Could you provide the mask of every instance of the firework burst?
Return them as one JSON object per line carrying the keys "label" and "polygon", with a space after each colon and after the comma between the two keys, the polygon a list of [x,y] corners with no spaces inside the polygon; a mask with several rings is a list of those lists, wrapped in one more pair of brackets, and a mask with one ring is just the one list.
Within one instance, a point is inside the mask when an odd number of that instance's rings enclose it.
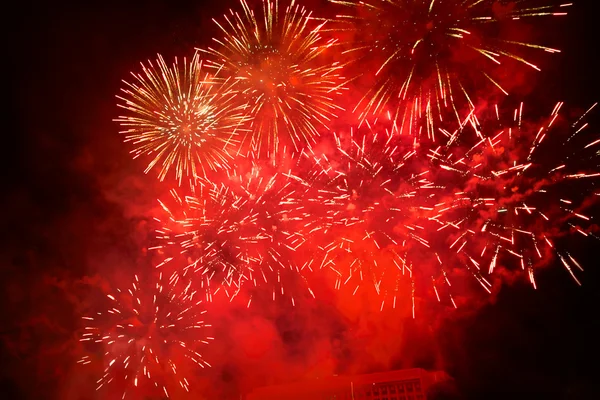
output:
{"label": "firework burst", "polygon": [[[497,106],[483,112],[479,117],[472,113],[466,126],[449,135],[448,147],[431,150],[429,156],[440,169],[440,179],[460,188],[436,206],[436,215],[432,219],[449,240],[446,244],[447,250],[460,256],[464,264],[488,292],[492,284],[484,277],[493,273],[496,268],[516,266],[526,272],[531,284],[536,287],[534,271],[554,258],[558,258],[576,282],[581,284],[575,272],[584,270],[581,265],[565,248],[566,236],[570,233],[582,238],[598,238],[593,205],[598,201],[600,178],[599,135],[590,130],[583,117],[571,124],[559,114],[564,104],[558,103],[550,115],[535,122],[523,118],[523,103],[513,111],[504,114]],[[584,115],[594,108],[596,103]]]}
{"label": "firework burst", "polygon": [[224,17],[225,23],[216,22],[223,34],[222,39],[215,39],[218,47],[205,50],[213,59],[214,66],[235,80],[234,92],[249,105],[249,115],[251,119],[251,132],[242,139],[242,150],[273,158],[283,145],[297,151],[306,146],[314,143],[320,128],[325,127],[340,108],[335,102],[345,80],[340,75],[341,65],[336,62],[328,62],[324,59],[326,51],[334,42],[322,39],[320,32],[324,24],[314,25],[309,12],[293,1],[282,11],[278,0],[262,0],[262,12],[255,13],[245,0],[241,0],[242,13],[232,12]]}
{"label": "firework burst", "polygon": [[[203,368],[210,366],[198,351],[201,346],[207,344],[213,338],[206,336],[206,329],[211,326],[204,322],[204,313],[199,296],[188,286],[178,290],[171,282],[163,282],[162,275],[155,285],[147,285],[153,290],[144,290],[146,283],[141,282],[136,275],[129,289],[115,291],[106,295],[106,311],[94,313],[93,316],[83,317],[86,324],[81,340],[90,346],[101,345],[104,351],[105,361],[104,375],[97,381],[97,390],[109,385],[116,387],[122,394],[123,399],[144,385],[144,380],[168,397],[179,386],[189,392],[189,381],[182,375],[185,362],[190,362]],[[86,355],[79,362],[84,365],[92,362],[92,358]]]}
{"label": "firework burst", "polygon": [[347,285],[355,293],[367,281],[383,299],[382,308],[387,297],[395,307],[400,286],[399,281],[402,276],[409,277],[412,285],[413,274],[412,265],[408,258],[409,248],[429,248],[420,220],[426,220],[425,215],[433,209],[432,197],[435,187],[428,180],[428,170],[420,167],[415,159],[416,152],[412,142],[408,143],[388,129],[377,134],[374,128],[363,132],[352,130],[348,134],[334,135],[336,155],[330,159],[331,168],[325,176],[327,180],[322,186],[328,187],[325,205],[327,214],[326,222],[312,228],[312,234],[322,236],[319,246],[323,255],[320,266],[334,273],[336,289]]}
{"label": "firework burst", "polygon": [[147,173],[154,168],[159,168],[158,177],[162,182],[173,168],[179,185],[185,177],[192,181],[206,175],[206,170],[215,170],[227,168],[230,159],[229,150],[230,146],[235,144],[237,134],[241,131],[240,124],[244,122],[243,107],[233,105],[233,98],[227,82],[212,76],[203,70],[202,62],[196,53],[191,60],[184,59],[181,63],[176,59],[172,66],[168,66],[160,54],[155,64],[149,61],[147,65],[142,64],[142,74],[133,74],[133,83],[124,82],[125,86],[117,97],[120,102],[118,106],[127,112],[115,120],[122,126],[126,142],[131,142],[134,146],[134,158],[145,156],[151,159],[145,171]]}
{"label": "firework burst", "polygon": [[285,290],[286,280],[300,278],[302,267],[293,262],[296,253],[306,240],[297,228],[304,216],[299,195],[294,189],[293,180],[286,174],[253,163],[252,167],[239,169],[248,172],[240,174],[233,169],[222,184],[205,183],[199,195],[182,197],[172,190],[175,206],[169,207],[161,203],[168,217],[161,221],[164,226],[158,232],[158,239],[163,243],[155,248],[166,257],[159,267],[179,262],[180,257],[184,258],[182,271],[202,278],[203,285],[215,288],[208,291],[210,296],[222,289],[229,298],[233,299],[243,287],[271,287],[273,296],[287,294]]}
{"label": "firework burst", "polygon": [[[375,62],[366,70],[374,72],[374,76],[369,76],[372,85],[355,108],[361,120],[386,116],[393,121],[397,130],[402,133],[414,135],[425,134],[432,139],[436,131],[435,126],[448,114],[454,114],[459,121],[463,108],[474,108],[473,89],[491,85],[503,93],[508,93],[493,75],[498,66],[513,61],[538,70],[537,66],[526,58],[529,50],[538,50],[554,53],[558,50],[538,45],[514,36],[519,30],[506,29],[517,20],[532,17],[566,15],[567,3],[556,6],[535,6],[532,1],[511,2],[505,6],[501,2],[489,0],[416,0],[412,1],[398,0],[329,0],[334,3],[349,7],[348,12],[337,17],[339,31],[352,31],[355,37],[344,52],[363,63]],[[361,65],[361,74],[366,69]]]}

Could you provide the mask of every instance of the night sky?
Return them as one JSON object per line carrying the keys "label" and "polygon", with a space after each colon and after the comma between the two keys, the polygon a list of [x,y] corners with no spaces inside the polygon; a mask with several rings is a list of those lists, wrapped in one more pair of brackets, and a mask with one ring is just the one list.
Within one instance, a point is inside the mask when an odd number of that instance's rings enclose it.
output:
{"label": "night sky", "polygon": [[[6,399],[96,399],[93,389],[94,371],[83,372],[74,363],[82,356],[78,340],[81,312],[88,308],[91,289],[103,285],[105,278],[133,268],[149,268],[153,262],[145,250],[154,239],[156,200],[170,189],[142,172],[144,164],[131,159],[113,120],[118,114],[115,96],[129,72],[159,52],[166,57],[192,55],[194,46],[205,46],[218,32],[211,19],[222,15],[235,1],[154,1],[121,3],[89,1],[78,5],[22,3],[4,15],[8,23],[4,53],[9,69],[4,78],[8,86],[8,122],[4,128],[1,264],[2,272],[2,382],[0,389]],[[247,310],[244,304],[213,304],[211,311],[216,340],[205,354],[214,368],[197,373],[194,398],[235,399],[253,387],[334,374],[374,372],[415,367],[446,370],[454,378],[459,398],[493,398],[526,393],[538,399],[589,399],[598,391],[597,362],[599,330],[597,322],[598,291],[597,250],[591,242],[577,242],[574,247],[586,268],[579,288],[560,265],[555,264],[539,273],[537,292],[524,282],[505,283],[491,296],[474,297],[472,304],[453,312],[433,307],[413,318],[390,310],[379,313],[343,305],[326,291],[320,300],[300,299],[296,307],[275,303]],[[600,69],[594,1],[577,0],[567,19],[559,24],[541,24],[561,52],[542,70],[527,103],[562,101],[584,109],[599,98]],[[326,1],[310,0],[301,2],[319,12]],[[600,121],[597,111],[589,120],[597,131]]]}

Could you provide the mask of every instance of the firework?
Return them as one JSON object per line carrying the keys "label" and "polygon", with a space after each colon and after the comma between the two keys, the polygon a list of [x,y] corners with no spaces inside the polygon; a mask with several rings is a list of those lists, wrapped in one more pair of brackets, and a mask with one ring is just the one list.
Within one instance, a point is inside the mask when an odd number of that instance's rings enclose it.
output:
{"label": "firework", "polygon": [[[122,391],[122,399],[143,386],[145,380],[167,396],[176,389],[170,388],[168,376],[172,376],[177,385],[189,392],[189,382],[182,374],[182,362],[189,360],[196,365],[204,368],[210,366],[198,351],[200,346],[207,344],[213,338],[206,336],[206,329],[211,326],[203,322],[204,314],[198,294],[190,289],[189,285],[180,290],[170,282],[162,282],[162,275],[155,285],[147,285],[136,277],[127,290],[118,290],[106,295],[106,310],[83,318],[86,324],[81,340],[91,346],[101,345],[104,351],[105,361],[104,375],[97,381],[97,391],[110,384]],[[89,355],[78,361],[82,364],[88,364],[93,360]]]}
{"label": "firework", "polygon": [[[532,17],[566,15],[567,4],[552,6],[534,6],[531,1],[513,2],[505,6],[501,2],[489,0],[416,0],[412,1],[398,0],[329,0],[347,7],[347,12],[337,17],[339,31],[352,31],[355,36],[344,52],[361,61],[361,75],[365,69],[374,72],[374,76],[369,76],[372,85],[355,108],[361,120],[386,116],[393,121],[398,132],[414,135],[425,134],[432,139],[436,131],[435,126],[448,114],[455,115],[458,121],[464,108],[474,108],[474,89],[491,85],[503,93],[508,94],[493,73],[501,65],[505,68],[512,61],[539,70],[527,57],[528,50],[538,50],[555,53],[559,50],[537,45],[517,36],[519,29],[509,29],[516,21]],[[363,63],[375,62],[366,69]]]}
{"label": "firework", "polygon": [[127,113],[115,119],[122,125],[125,142],[131,142],[134,146],[134,158],[142,156],[150,158],[146,173],[155,167],[159,169],[158,177],[162,182],[173,168],[179,185],[185,177],[193,180],[206,175],[206,170],[215,170],[226,168],[230,159],[229,150],[230,146],[235,144],[237,135],[241,130],[240,125],[243,121],[243,107],[235,106],[228,83],[203,71],[202,62],[196,53],[190,61],[184,58],[181,63],[176,59],[170,68],[160,54],[155,65],[150,60],[147,65],[142,64],[142,74],[133,74],[133,83],[124,82],[125,86],[118,97],[120,106]]}
{"label": "firework", "polygon": [[312,228],[313,234],[322,236],[319,246],[323,254],[320,267],[334,272],[336,289],[348,285],[355,294],[365,281],[370,284],[383,299],[381,307],[389,297],[394,307],[399,293],[399,280],[403,275],[412,281],[413,274],[412,265],[407,254],[415,248],[425,249],[429,247],[424,235],[424,228],[420,224],[426,213],[432,210],[432,198],[435,188],[428,180],[428,171],[419,165],[412,142],[406,143],[389,129],[378,133],[373,128],[361,133],[353,129],[348,134],[334,135],[336,155],[330,159],[331,168],[324,186],[328,187],[327,214],[326,223]]}
{"label": "firework", "polygon": [[293,1],[282,11],[278,0],[263,0],[262,11],[255,13],[245,0],[241,0],[242,13],[234,12],[224,16],[225,23],[216,22],[223,34],[222,39],[215,39],[218,47],[205,50],[213,59],[214,66],[235,80],[234,89],[238,97],[248,104],[251,121],[251,132],[242,139],[242,150],[272,157],[283,145],[297,151],[306,146],[314,143],[320,128],[325,127],[340,108],[335,102],[345,80],[340,76],[341,64],[324,60],[326,51],[334,42],[323,39],[320,34],[324,23],[314,25],[309,12]]}
{"label": "firework", "polygon": [[201,278],[206,287],[215,287],[208,292],[215,293],[222,289],[229,298],[234,298],[244,286],[256,287],[271,286],[273,296],[285,294],[285,280],[300,277],[302,267],[293,262],[295,254],[306,240],[296,227],[304,216],[299,195],[294,189],[293,180],[283,173],[271,170],[267,167],[253,164],[247,168],[242,167],[243,173],[232,170],[223,183],[217,184],[206,182],[200,194],[182,198],[173,190],[174,208],[161,203],[168,217],[161,221],[164,225],[158,232],[158,238],[162,244],[156,247],[166,258],[158,267],[179,262],[177,257],[184,256],[183,274],[189,273]]}
{"label": "firework", "polygon": [[[533,122],[524,117],[523,103],[514,110],[505,114],[496,106],[479,114],[472,112],[465,127],[448,134],[448,147],[431,150],[429,156],[439,167],[441,178],[455,188],[454,193],[436,205],[436,216],[431,218],[449,240],[445,242],[447,250],[461,257],[463,263],[488,293],[492,286],[487,277],[497,268],[514,266],[525,271],[532,285],[536,288],[535,270],[557,257],[576,282],[581,284],[576,273],[583,270],[581,264],[566,248],[566,236],[571,233],[581,238],[598,238],[595,233],[598,229],[592,207],[599,194],[600,172],[598,152],[600,141],[598,134],[590,131],[582,116],[570,125],[560,114],[563,104],[557,104],[549,117]],[[596,103],[584,115],[594,108]]]}

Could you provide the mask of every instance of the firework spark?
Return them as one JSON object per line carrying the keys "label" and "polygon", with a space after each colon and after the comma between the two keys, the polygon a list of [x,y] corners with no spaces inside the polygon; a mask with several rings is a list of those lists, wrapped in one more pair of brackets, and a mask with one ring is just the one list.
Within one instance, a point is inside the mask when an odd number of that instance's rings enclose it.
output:
{"label": "firework spark", "polygon": [[255,13],[245,0],[241,0],[243,13],[232,12],[224,17],[225,23],[216,22],[224,36],[215,40],[219,47],[205,50],[213,59],[214,66],[235,80],[234,90],[238,96],[250,105],[251,132],[242,139],[242,150],[273,158],[282,145],[297,151],[306,146],[314,143],[320,128],[326,127],[337,111],[341,109],[335,102],[344,84],[344,79],[340,74],[341,64],[324,60],[326,51],[335,42],[322,39],[320,32],[324,23],[314,25],[309,12],[293,1],[282,11],[278,0],[263,0],[262,13]]}
{"label": "firework spark", "polygon": [[[448,134],[448,146],[430,150],[429,157],[439,167],[441,179],[458,188],[454,193],[436,205],[436,215],[431,218],[450,240],[446,244],[451,252],[461,255],[466,266],[486,290],[490,291],[492,285],[485,277],[499,267],[517,266],[525,272],[532,285],[536,287],[534,271],[556,257],[579,285],[576,272],[584,269],[565,247],[563,237],[569,233],[581,238],[598,238],[596,219],[592,207],[597,199],[600,178],[599,139],[582,117],[571,125],[560,114],[563,104],[557,104],[549,117],[535,123],[523,118],[523,103],[513,111],[504,114],[497,106],[478,117],[475,112],[471,114],[465,127]],[[593,105],[584,115],[588,114],[597,104]]]}
{"label": "firework spark", "polygon": [[178,255],[185,257],[183,272],[202,277],[203,285],[217,287],[208,291],[210,297],[222,288],[227,296],[232,299],[238,294],[244,285],[254,287],[271,286],[273,296],[285,294],[285,280],[300,277],[302,267],[293,262],[296,253],[306,240],[297,228],[304,216],[299,195],[295,190],[294,179],[288,178],[290,174],[273,171],[267,167],[254,164],[241,174],[233,170],[221,184],[207,182],[199,195],[183,197],[172,191],[176,207],[169,207],[161,203],[168,217],[161,221],[163,227],[158,232],[158,239],[163,243],[156,247],[166,257],[159,267],[178,262]]}
{"label": "firework spark", "polygon": [[[206,328],[211,327],[203,321],[204,314],[198,294],[190,289],[189,285],[180,290],[170,282],[163,282],[161,275],[152,290],[144,290],[145,283],[141,282],[136,275],[131,287],[125,290],[118,290],[106,295],[107,303],[105,312],[99,312],[83,318],[86,324],[81,340],[92,346],[102,344],[106,362],[103,376],[97,382],[97,391],[110,384],[122,391],[122,399],[143,385],[144,379],[168,397],[177,389],[170,387],[169,375],[177,385],[189,392],[189,382],[182,374],[182,361],[189,360],[202,368],[210,366],[198,351],[200,346],[207,344],[213,338],[206,336]],[[85,356],[78,363],[87,364],[93,360],[90,356]]]}
{"label": "firework spark", "polygon": [[236,135],[242,131],[240,126],[244,121],[244,108],[233,104],[233,95],[226,80],[219,79],[203,71],[202,62],[196,53],[190,61],[184,58],[181,63],[176,59],[170,68],[159,54],[156,65],[149,61],[147,65],[142,64],[142,74],[133,74],[133,83],[124,82],[125,86],[117,97],[120,102],[118,106],[128,112],[114,120],[121,124],[126,142],[131,142],[135,147],[133,151],[134,157],[146,156],[151,159],[145,171],[147,173],[154,168],[159,168],[158,176],[162,182],[173,168],[179,185],[185,177],[193,180],[206,175],[206,170],[215,170],[227,168],[230,159],[229,148],[236,143]]}
{"label": "firework spark", "polygon": [[[366,69],[375,73],[370,79],[374,82],[355,108],[361,121],[386,116],[392,120],[399,132],[414,135],[424,134],[433,139],[437,125],[446,114],[454,114],[458,121],[464,108],[474,108],[473,88],[491,85],[503,93],[508,94],[491,71],[511,60],[537,70],[541,69],[526,58],[529,50],[539,50],[555,54],[558,50],[505,35],[507,27],[516,20],[532,17],[565,15],[569,4],[534,6],[531,1],[512,2],[505,7],[499,1],[485,0],[416,0],[412,1],[398,0],[329,0],[334,3],[349,7],[348,12],[337,17],[338,30],[355,32],[350,45],[344,52],[363,63],[373,59],[376,64]],[[366,68],[361,65],[361,75]]]}

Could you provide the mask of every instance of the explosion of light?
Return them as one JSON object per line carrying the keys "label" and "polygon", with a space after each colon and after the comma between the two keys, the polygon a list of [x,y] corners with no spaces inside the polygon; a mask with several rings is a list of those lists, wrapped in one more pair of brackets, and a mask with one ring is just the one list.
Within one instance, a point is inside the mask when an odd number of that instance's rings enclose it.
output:
{"label": "explosion of light", "polygon": [[429,157],[440,169],[441,180],[454,183],[448,186],[456,191],[436,206],[436,215],[431,219],[448,238],[446,251],[460,255],[466,267],[489,293],[492,285],[486,278],[499,266],[508,267],[515,265],[526,272],[532,285],[536,287],[534,271],[556,256],[576,282],[581,284],[574,271],[583,269],[581,265],[564,247],[562,237],[571,232],[583,238],[592,237],[598,239],[594,212],[590,211],[598,198],[600,179],[600,139],[597,132],[591,132],[582,118],[594,108],[595,104],[571,125],[559,113],[564,103],[558,103],[549,117],[539,122],[531,122],[523,118],[523,102],[519,107],[506,115],[497,107],[487,110],[480,121],[474,111],[468,118],[466,126],[453,133],[447,132],[448,146],[430,150]]}
{"label": "explosion of light", "polygon": [[[285,173],[252,163],[245,174],[232,169],[223,183],[206,183],[201,189],[201,194],[182,198],[174,191],[175,208],[160,202],[168,217],[164,220],[156,219],[164,225],[157,232],[161,244],[153,249],[158,250],[166,257],[158,267],[180,262],[179,257],[184,256],[182,270],[184,275],[189,272],[202,279],[209,300],[222,288],[228,298],[233,299],[247,283],[254,287],[271,286],[274,300],[277,294],[290,296],[294,304],[293,294],[285,292],[287,279],[302,280],[302,267],[294,262],[297,251],[306,240],[297,227],[305,216],[302,209],[300,193],[295,190],[294,180]],[[311,288],[306,289],[312,294]]]}
{"label": "explosion of light", "polygon": [[244,107],[234,104],[234,95],[227,81],[203,72],[202,63],[197,54],[188,62],[185,57],[181,63],[176,59],[170,68],[160,54],[155,65],[149,61],[147,66],[142,63],[142,74],[133,73],[134,83],[124,81],[125,87],[121,91],[119,107],[127,111],[126,115],[114,119],[121,124],[126,142],[131,142],[135,147],[133,151],[134,157],[147,156],[151,159],[145,171],[147,174],[154,166],[160,169],[158,176],[161,181],[165,179],[172,167],[175,171],[177,181],[181,184],[182,179],[188,178],[193,182],[196,178],[206,176],[206,170],[215,170],[227,168],[230,158],[229,147],[236,144],[236,136],[244,130],[240,126],[244,121]]}
{"label": "explosion of light", "polygon": [[344,85],[344,78],[339,74],[342,67],[339,62],[329,62],[323,59],[327,49],[336,41],[323,39],[320,33],[324,23],[313,27],[311,14],[293,0],[281,13],[278,0],[263,0],[262,15],[256,15],[245,0],[241,0],[243,13],[231,11],[225,18],[224,24],[215,21],[224,34],[223,39],[213,39],[220,47],[203,50],[214,58],[213,65],[235,80],[234,90],[237,96],[248,104],[251,121],[250,133],[242,139],[242,151],[274,157],[283,145],[297,151],[314,143],[320,127],[325,127],[341,108],[335,101]]}
{"label": "explosion of light", "polygon": [[[201,306],[202,301],[198,299],[199,295],[188,286],[179,291],[171,282],[162,283],[162,274],[152,290],[144,290],[145,284],[140,282],[136,275],[131,287],[125,290],[119,290],[107,295],[108,303],[105,312],[99,312],[82,318],[86,324],[81,341],[103,345],[106,362],[103,376],[97,382],[97,390],[111,383],[123,391],[122,398],[140,386],[145,378],[169,398],[168,375],[184,390],[189,391],[189,382],[182,374],[181,360],[188,360],[203,368],[209,365],[198,351],[198,347],[213,339],[205,334],[206,328],[211,327],[203,321],[205,312]],[[78,362],[85,365],[92,362],[91,356],[85,356]]]}
{"label": "explosion of light", "polygon": [[[491,84],[505,94],[508,93],[493,76],[492,70],[506,60],[512,60],[537,70],[538,66],[529,61],[523,53],[534,48],[555,54],[558,50],[500,35],[498,31],[503,32],[510,21],[529,17],[566,15],[566,8],[572,4],[533,6],[529,0],[510,3],[505,6],[497,0],[360,0],[329,0],[350,8],[348,14],[336,16],[340,24],[338,30],[354,32],[354,38],[345,52],[361,63],[360,73],[373,70],[372,85],[356,106],[361,121],[386,116],[394,122],[395,129],[401,133],[421,135],[425,125],[427,137],[434,138],[436,126],[448,111],[460,120],[460,114],[467,104],[473,110],[473,91]],[[364,64],[371,60],[376,64],[365,68]]]}
{"label": "explosion of light", "polygon": [[[327,200],[323,205],[328,215],[324,223],[312,227],[311,234],[319,236],[319,247],[323,254],[320,267],[334,272],[336,289],[348,285],[355,294],[366,281],[383,299],[381,306],[383,308],[386,298],[392,297],[391,303],[395,308],[399,289],[399,279],[403,276],[409,277],[410,284],[414,285],[413,278],[414,274],[412,262],[408,261],[408,253],[416,248],[429,248],[421,221],[426,220],[423,215],[434,209],[430,205],[435,188],[427,177],[429,172],[414,163],[416,151],[412,143],[403,143],[403,139],[389,130],[378,133],[370,126],[367,132],[352,129],[348,134],[334,134],[337,155],[329,160],[331,168],[326,176]],[[414,303],[414,290],[410,291]]]}

